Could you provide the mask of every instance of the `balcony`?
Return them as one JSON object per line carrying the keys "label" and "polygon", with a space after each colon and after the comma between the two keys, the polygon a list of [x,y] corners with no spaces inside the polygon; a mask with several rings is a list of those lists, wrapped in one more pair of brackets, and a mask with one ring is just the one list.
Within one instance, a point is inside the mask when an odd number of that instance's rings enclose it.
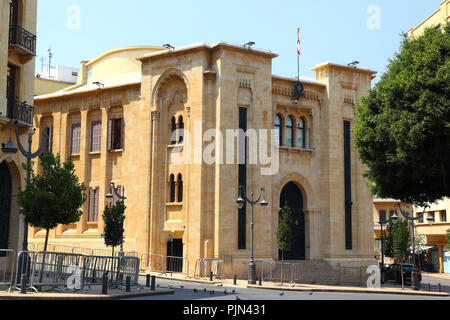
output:
{"label": "balcony", "polygon": [[31,33],[19,26],[10,25],[9,30],[9,46],[15,47],[15,49],[18,55],[22,56],[26,59],[30,59],[36,55],[36,35]]}
{"label": "balcony", "polygon": [[16,99],[12,100],[12,98],[8,103],[7,117],[12,120],[17,121],[21,124],[28,126],[32,126],[33,124],[33,116],[34,108],[26,103],[27,102],[21,102]]}

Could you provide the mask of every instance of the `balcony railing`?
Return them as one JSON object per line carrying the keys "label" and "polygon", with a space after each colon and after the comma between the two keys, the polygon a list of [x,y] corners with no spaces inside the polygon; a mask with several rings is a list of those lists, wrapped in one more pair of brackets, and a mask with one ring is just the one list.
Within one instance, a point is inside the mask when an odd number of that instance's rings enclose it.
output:
{"label": "balcony railing", "polygon": [[9,46],[16,46],[23,50],[19,54],[27,54],[36,55],[36,35],[31,33],[19,26],[10,25],[9,32]]}
{"label": "balcony railing", "polygon": [[34,110],[33,106],[28,105],[26,102],[21,102],[16,99],[12,100],[12,98],[8,103],[8,107],[7,114],[8,118],[9,118],[25,125],[32,126],[33,122],[33,114]]}

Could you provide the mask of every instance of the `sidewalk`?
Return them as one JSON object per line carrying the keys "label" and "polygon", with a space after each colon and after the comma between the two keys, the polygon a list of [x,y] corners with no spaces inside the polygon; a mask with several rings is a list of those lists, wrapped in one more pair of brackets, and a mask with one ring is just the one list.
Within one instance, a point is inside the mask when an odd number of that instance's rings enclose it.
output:
{"label": "sidewalk", "polygon": [[107,295],[102,295],[102,287],[100,286],[91,287],[87,295],[79,292],[75,293],[71,292],[59,293],[54,292],[48,293],[39,293],[29,292],[26,294],[21,294],[19,290],[12,293],[0,292],[0,301],[3,300],[113,300],[130,298],[148,296],[159,295],[174,294],[174,290],[164,289],[158,289],[152,292],[148,287],[138,291],[136,287],[133,287],[130,293],[127,293],[118,289],[109,289]]}
{"label": "sidewalk", "polygon": [[[248,281],[244,280],[238,280],[235,286],[240,287],[258,289],[292,291],[321,292],[331,292],[354,293],[365,293],[388,294],[411,295],[433,296],[446,297],[450,296],[449,293],[443,292],[416,291],[409,288],[402,289],[400,288],[393,288],[383,287],[378,289],[374,289],[361,287],[335,286],[296,284],[295,286],[289,283],[285,283],[282,287],[279,282],[263,282],[263,286],[255,285],[248,285]],[[213,285],[222,284],[226,286],[233,286],[234,282],[232,279],[216,279],[212,282],[205,278],[201,279],[189,278],[186,279],[184,275],[174,274],[172,276],[168,275],[162,275],[158,273],[152,273],[156,278],[177,281],[182,281],[207,284]],[[147,274],[141,274],[141,276],[145,276]]]}
{"label": "sidewalk", "polygon": [[448,280],[450,281],[450,274],[444,274],[446,273],[441,274],[437,273],[422,273],[423,276],[426,276],[439,279]]}

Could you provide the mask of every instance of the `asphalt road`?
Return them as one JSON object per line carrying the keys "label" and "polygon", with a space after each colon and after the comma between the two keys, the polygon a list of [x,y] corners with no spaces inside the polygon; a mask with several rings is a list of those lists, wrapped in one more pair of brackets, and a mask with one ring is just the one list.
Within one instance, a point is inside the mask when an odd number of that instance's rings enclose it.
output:
{"label": "asphalt road", "polygon": [[[319,292],[285,292],[272,290],[258,289],[251,289],[231,286],[225,287],[217,287],[213,285],[209,285],[197,283],[176,281],[171,280],[157,279],[157,284],[162,288],[166,288],[172,286],[176,294],[159,296],[134,298],[129,300],[161,300],[204,301],[237,301],[238,298],[242,301],[248,300],[252,301],[275,301],[279,300],[283,301],[290,300],[342,300],[346,301],[355,300],[443,300],[450,301],[450,297],[415,296],[411,295],[378,294],[368,293],[353,293]],[[450,288],[450,281],[425,277],[423,284],[427,289],[427,284],[431,283],[436,286],[437,292],[437,283],[441,282]],[[389,285],[390,287],[396,285]]]}

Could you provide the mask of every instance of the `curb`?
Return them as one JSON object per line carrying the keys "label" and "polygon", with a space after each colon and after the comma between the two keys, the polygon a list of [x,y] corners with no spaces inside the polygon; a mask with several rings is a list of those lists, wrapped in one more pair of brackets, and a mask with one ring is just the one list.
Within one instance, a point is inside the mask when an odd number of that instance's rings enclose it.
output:
{"label": "curb", "polygon": [[96,301],[107,300],[115,300],[149,296],[162,295],[174,294],[176,292],[173,290],[158,290],[156,291],[149,291],[109,295],[88,295],[72,294],[74,295],[67,294],[63,296],[56,294],[37,294],[29,293],[25,295],[18,294],[0,295],[0,301],[13,300],[18,300],[25,301],[23,300],[43,301],[62,300],[75,301],[98,300]]}
{"label": "curb", "polygon": [[446,297],[450,296],[450,293],[438,292],[416,291],[401,291],[393,289],[392,291],[385,290],[381,289],[377,289],[349,288],[350,287],[342,288],[333,288],[325,287],[321,288],[315,287],[292,287],[282,288],[252,285],[247,285],[247,288],[258,289],[272,290],[283,291],[294,291],[317,292],[330,292],[353,293],[361,293],[384,294],[411,295],[432,296]]}
{"label": "curb", "polygon": [[[185,279],[169,277],[170,276],[155,275],[156,278],[159,279],[175,281],[189,282],[207,284],[214,285],[224,283],[220,281],[214,281],[212,282],[208,280],[194,279],[188,279],[190,278]],[[146,277],[148,275],[146,274],[141,274],[138,276],[142,277]]]}

